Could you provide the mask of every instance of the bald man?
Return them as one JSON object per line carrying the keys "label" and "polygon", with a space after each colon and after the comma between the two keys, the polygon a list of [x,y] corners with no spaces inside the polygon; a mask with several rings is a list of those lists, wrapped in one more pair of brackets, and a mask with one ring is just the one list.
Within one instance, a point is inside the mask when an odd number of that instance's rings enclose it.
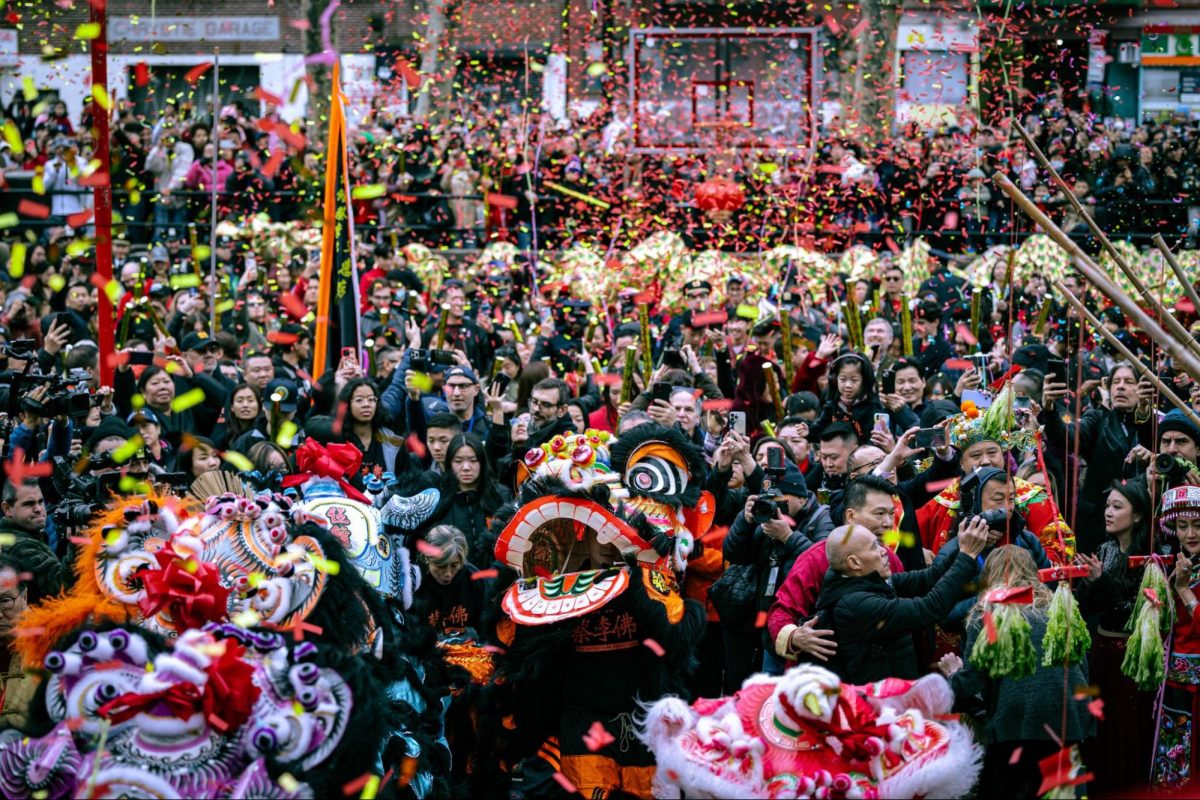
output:
{"label": "bald man", "polygon": [[914,680],[922,674],[915,652],[911,633],[944,619],[951,612],[964,584],[978,572],[975,558],[987,544],[987,527],[974,520],[959,531],[959,554],[927,569],[893,575],[885,545],[869,529],[861,525],[843,526],[833,530],[825,544],[831,567],[817,603],[820,627],[833,630],[838,649],[829,667],[844,680],[854,684],[865,684],[891,677]]}

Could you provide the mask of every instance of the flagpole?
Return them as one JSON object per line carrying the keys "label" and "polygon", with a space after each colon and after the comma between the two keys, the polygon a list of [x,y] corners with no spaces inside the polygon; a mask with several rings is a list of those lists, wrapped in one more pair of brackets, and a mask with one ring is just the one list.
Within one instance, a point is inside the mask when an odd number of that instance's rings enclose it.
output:
{"label": "flagpole", "polygon": [[91,22],[99,26],[99,33],[90,43],[92,78],[92,114],[96,145],[95,156],[100,165],[97,171],[107,178],[93,185],[94,220],[96,233],[96,273],[104,282],[104,288],[98,294],[98,339],[101,356],[99,360],[100,385],[112,387],[113,383],[114,364],[108,356],[115,352],[115,325],[113,303],[108,291],[113,275],[112,250],[112,201],[109,122],[109,110],[96,99],[100,91],[107,93],[107,3],[103,0],[93,0],[89,4]]}
{"label": "flagpole", "polygon": [[214,61],[212,103],[212,131],[210,139],[215,147],[212,160],[210,228],[210,271],[209,282],[210,304],[210,336],[215,336],[217,329],[216,298],[217,294],[216,244],[217,215],[217,172],[220,144],[219,137],[219,46],[214,51]]}

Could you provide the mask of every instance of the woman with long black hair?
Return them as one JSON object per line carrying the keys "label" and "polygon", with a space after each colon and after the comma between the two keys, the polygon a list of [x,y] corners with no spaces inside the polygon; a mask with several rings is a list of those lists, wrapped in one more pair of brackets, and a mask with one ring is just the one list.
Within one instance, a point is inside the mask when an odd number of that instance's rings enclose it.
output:
{"label": "woman with long black hair", "polygon": [[266,424],[263,414],[263,406],[260,393],[255,387],[243,382],[234,388],[230,394],[225,406],[222,422],[218,424],[212,435],[212,441],[220,449],[238,449],[232,444],[245,434],[256,432],[261,435],[251,438],[266,439]]}
{"label": "woman with long black hair", "polygon": [[461,433],[451,439],[446,456],[446,470],[442,477],[441,498],[438,507],[426,524],[430,527],[441,525],[450,525],[463,532],[467,539],[470,550],[480,567],[492,560],[488,527],[491,516],[508,498],[506,491],[495,481],[482,439],[474,433]]}
{"label": "woman with long black hair", "polygon": [[[364,377],[346,381],[339,394],[336,418],[341,420],[339,440],[352,444],[363,453],[362,472],[394,472],[396,457],[403,440],[396,436],[387,425],[387,415],[380,405],[378,391],[373,383]],[[349,478],[361,488],[362,474]]]}
{"label": "woman with long black hair", "polygon": [[1154,733],[1154,698],[1151,692],[1140,691],[1121,669],[1130,635],[1129,628],[1144,569],[1129,567],[1129,557],[1150,554],[1150,530],[1153,506],[1146,484],[1139,480],[1117,481],[1112,483],[1103,496],[1106,537],[1093,555],[1080,555],[1078,560],[1090,568],[1089,575],[1076,586],[1081,610],[1094,632],[1089,664],[1090,682],[1103,687],[1106,717],[1095,738],[1085,744],[1085,757],[1096,778],[1091,789],[1103,797],[1106,793],[1144,789],[1150,766],[1150,748],[1128,746],[1129,741],[1152,741]]}

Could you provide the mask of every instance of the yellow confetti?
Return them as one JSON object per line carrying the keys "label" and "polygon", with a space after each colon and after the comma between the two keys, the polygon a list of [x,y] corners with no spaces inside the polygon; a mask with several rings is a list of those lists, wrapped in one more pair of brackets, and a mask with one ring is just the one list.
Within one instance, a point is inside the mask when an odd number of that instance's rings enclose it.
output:
{"label": "yellow confetti", "polygon": [[433,386],[432,378],[427,374],[419,372],[414,372],[412,383],[415,387],[423,393],[428,393],[432,392]]}
{"label": "yellow confetti", "polygon": [[11,212],[0,214],[0,229],[5,229],[19,225],[19,216],[15,213]]}
{"label": "yellow confetti", "polygon": [[375,800],[377,795],[381,780],[379,776],[375,775],[371,775],[368,779],[364,787],[360,796],[360,800]]}
{"label": "yellow confetti", "polygon": [[290,448],[298,431],[297,425],[290,420],[284,420],[281,424],[275,440],[276,444],[283,448]]}
{"label": "yellow confetti", "polygon": [[305,555],[317,570],[332,576],[337,575],[340,570],[340,563],[309,553]]}
{"label": "yellow confetti", "polygon": [[201,280],[200,276],[194,273],[187,273],[178,275],[171,276],[169,282],[171,289],[177,291],[183,289],[199,287],[201,284]]}
{"label": "yellow confetti", "polygon": [[232,466],[239,472],[250,472],[254,470],[254,465],[247,457],[240,453],[235,451],[225,451],[222,457],[224,461]]}
{"label": "yellow confetti", "polygon": [[117,304],[123,292],[123,289],[119,283],[115,279],[110,281],[104,286],[104,291],[111,303]]}
{"label": "yellow confetti", "polygon": [[172,401],[171,406],[173,412],[179,413],[198,405],[204,401],[205,395],[204,391],[200,388],[196,387],[178,396]]}
{"label": "yellow confetti", "polygon": [[9,272],[10,276],[15,279],[21,278],[24,274],[25,259],[27,248],[25,244],[21,242],[14,242],[10,251]]}
{"label": "yellow confetti", "polygon": [[262,573],[258,572],[253,572],[248,575],[248,582],[251,588],[258,588],[263,584],[267,577]]}
{"label": "yellow confetti", "polygon": [[139,393],[133,396],[131,400],[131,405],[134,410],[142,409],[145,405],[145,396]]}
{"label": "yellow confetti", "polygon": [[293,776],[289,773],[284,773],[279,778],[277,782],[280,787],[290,794],[298,794],[300,790],[301,786],[300,782]]}
{"label": "yellow confetti", "polygon": [[89,41],[98,38],[100,34],[100,24],[89,22],[87,23],[81,23],[77,28],[73,39]]}
{"label": "yellow confetti", "polygon": [[231,298],[216,304],[215,309],[218,314],[225,313],[234,309],[237,304]]}
{"label": "yellow confetti", "polygon": [[386,186],[383,184],[371,184],[353,187],[351,193],[352,199],[372,199],[382,197],[386,192]]}
{"label": "yellow confetti", "polygon": [[112,452],[112,459],[114,463],[121,464],[127,461],[143,447],[143,441],[140,435],[136,434],[129,438],[125,443]]}
{"label": "yellow confetti", "polygon": [[231,621],[236,625],[243,628],[250,628],[257,627],[261,620],[259,614],[253,610],[247,609],[232,616]]}
{"label": "yellow confetti", "polygon": [[56,293],[62,291],[66,284],[66,278],[60,275],[52,275],[47,280],[47,284],[52,291]]}
{"label": "yellow confetti", "polygon": [[94,84],[92,88],[92,96],[97,105],[106,111],[111,109],[111,100],[105,87],[100,84]]}
{"label": "yellow confetti", "polygon": [[756,306],[741,304],[736,308],[736,316],[752,320],[757,318],[759,313]]}
{"label": "yellow confetti", "polygon": [[45,193],[44,177],[40,174],[35,174],[32,179],[31,186],[36,195],[44,195]]}
{"label": "yellow confetti", "polygon": [[596,78],[602,77],[604,75],[608,72],[607,66],[601,62],[594,62],[589,64],[586,70],[589,77]]}
{"label": "yellow confetti", "polygon": [[5,533],[0,535],[0,547],[9,546],[16,543],[16,535]]}
{"label": "yellow confetti", "polygon": [[202,244],[198,244],[193,254],[193,260],[201,262],[208,260],[211,254],[211,249],[208,245]]}
{"label": "yellow confetti", "polygon": [[23,94],[26,102],[32,102],[37,99],[38,93],[36,86],[32,77],[26,75],[23,79]]}

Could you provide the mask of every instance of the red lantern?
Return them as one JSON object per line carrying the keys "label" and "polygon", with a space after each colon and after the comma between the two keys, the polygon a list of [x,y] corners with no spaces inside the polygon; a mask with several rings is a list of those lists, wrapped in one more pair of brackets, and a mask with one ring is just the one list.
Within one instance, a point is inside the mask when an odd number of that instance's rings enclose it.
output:
{"label": "red lantern", "polygon": [[723,211],[730,212],[738,210],[743,206],[745,199],[744,191],[739,185],[724,177],[713,177],[702,183],[696,188],[695,195],[696,204],[699,209],[706,212],[715,211]]}

